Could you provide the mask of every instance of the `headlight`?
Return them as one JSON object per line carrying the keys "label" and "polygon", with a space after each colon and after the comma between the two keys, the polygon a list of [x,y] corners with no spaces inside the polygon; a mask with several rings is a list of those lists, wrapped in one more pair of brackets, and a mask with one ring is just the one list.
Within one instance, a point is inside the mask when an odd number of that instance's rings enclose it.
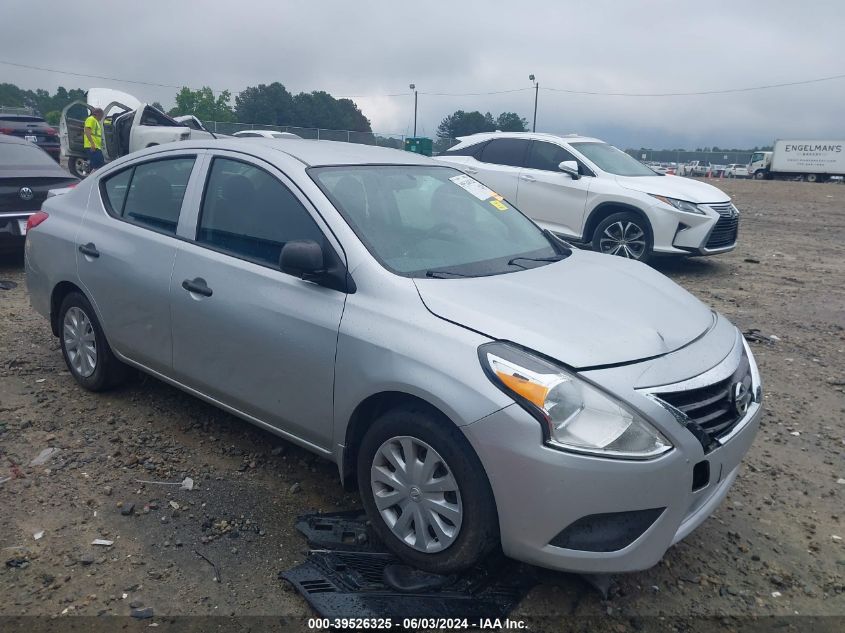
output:
{"label": "headlight", "polygon": [[668,205],[685,212],[705,215],[705,212],[694,203],[682,200],[667,197],[655,194],[649,194],[653,197]]}
{"label": "headlight", "polygon": [[634,459],[647,459],[663,454],[672,448],[671,443],[657,430],[639,416],[608,395],[552,363],[508,344],[495,342],[479,346],[479,356],[485,372],[494,383],[541,422],[544,428],[544,436],[549,445],[560,449],[606,457]]}

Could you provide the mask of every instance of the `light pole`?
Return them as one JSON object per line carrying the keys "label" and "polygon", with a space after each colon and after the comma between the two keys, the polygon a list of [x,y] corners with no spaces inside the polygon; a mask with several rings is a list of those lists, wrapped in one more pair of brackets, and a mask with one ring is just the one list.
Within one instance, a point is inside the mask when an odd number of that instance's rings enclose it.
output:
{"label": "light pole", "polygon": [[409,86],[410,90],[414,90],[414,122],[413,135],[416,139],[417,123],[417,111],[418,93],[415,84],[411,83]]}
{"label": "light pole", "polygon": [[529,74],[529,80],[534,82],[535,88],[535,97],[534,112],[533,127],[532,131],[536,132],[537,107],[538,99],[539,82],[535,78],[535,74]]}

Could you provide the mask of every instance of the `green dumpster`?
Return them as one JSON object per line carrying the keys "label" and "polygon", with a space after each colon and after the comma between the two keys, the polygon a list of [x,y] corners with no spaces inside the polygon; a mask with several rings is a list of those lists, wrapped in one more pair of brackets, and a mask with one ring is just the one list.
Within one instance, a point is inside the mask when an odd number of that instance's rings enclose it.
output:
{"label": "green dumpster", "polygon": [[404,150],[428,156],[432,156],[432,139],[425,137],[410,137],[405,139],[404,146]]}

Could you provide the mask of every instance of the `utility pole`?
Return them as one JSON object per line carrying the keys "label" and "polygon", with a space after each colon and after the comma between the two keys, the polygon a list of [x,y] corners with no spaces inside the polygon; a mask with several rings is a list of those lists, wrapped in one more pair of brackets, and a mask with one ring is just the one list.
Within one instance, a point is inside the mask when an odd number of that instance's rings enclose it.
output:
{"label": "utility pole", "polygon": [[534,82],[535,86],[535,97],[534,112],[533,127],[532,131],[536,132],[537,109],[538,99],[539,82],[535,80],[535,75],[530,73],[529,78],[530,81]]}
{"label": "utility pole", "polygon": [[417,131],[417,113],[418,93],[415,84],[411,83],[409,86],[410,89],[414,90],[414,122],[413,135],[416,139]]}

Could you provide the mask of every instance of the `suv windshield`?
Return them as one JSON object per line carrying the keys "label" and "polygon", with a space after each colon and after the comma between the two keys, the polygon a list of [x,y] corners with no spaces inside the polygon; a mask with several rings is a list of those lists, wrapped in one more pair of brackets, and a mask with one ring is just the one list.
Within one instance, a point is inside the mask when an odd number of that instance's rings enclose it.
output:
{"label": "suv windshield", "polygon": [[654,171],[624,152],[608,144],[600,142],[574,142],[569,144],[604,171],[614,175],[635,177],[644,176],[654,176],[659,174]]}
{"label": "suv windshield", "polygon": [[486,186],[454,169],[446,167],[410,165],[356,165],[309,169],[309,174],[338,209],[367,248],[386,268],[400,275],[415,277],[467,277],[493,275],[536,267],[568,256],[568,250],[552,238],[547,237],[537,226]]}

